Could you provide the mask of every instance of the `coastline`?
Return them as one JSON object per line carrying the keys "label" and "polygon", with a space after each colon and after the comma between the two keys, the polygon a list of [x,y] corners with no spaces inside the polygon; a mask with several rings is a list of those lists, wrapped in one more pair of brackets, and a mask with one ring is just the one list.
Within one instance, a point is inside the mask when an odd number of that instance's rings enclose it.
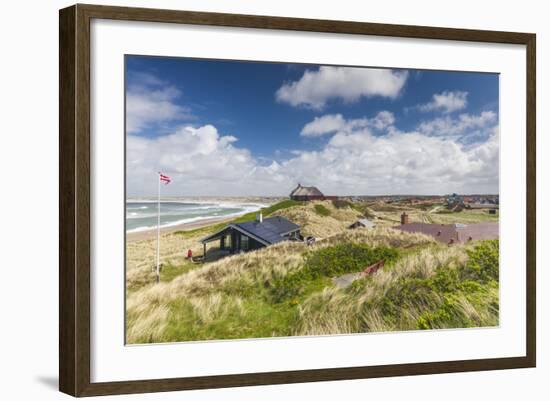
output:
{"label": "coastline", "polygon": [[[169,234],[178,231],[185,231],[205,227],[210,225],[233,220],[236,217],[233,216],[229,217],[216,217],[200,220],[202,221],[183,223],[176,225],[164,227],[160,228],[161,235]],[[147,230],[134,232],[126,232],[126,242],[132,242],[146,240],[155,239],[157,234],[157,228]]]}
{"label": "coastline", "polygon": [[[269,206],[275,202],[279,198],[261,197],[214,197],[203,196],[199,197],[164,197],[160,202],[169,203],[215,203],[229,205],[241,206],[245,205],[249,206],[254,205],[259,210]],[[196,221],[186,222],[165,226],[160,228],[161,235],[169,234],[178,231],[190,230],[205,227],[213,224],[230,221],[254,210],[246,209],[241,212],[222,216],[215,216],[202,218]],[[153,227],[140,231],[132,231],[126,232],[126,238],[127,242],[131,242],[155,239],[157,234],[157,227]],[[126,200],[126,203],[130,202],[156,203],[158,201],[150,197],[132,197]]]}

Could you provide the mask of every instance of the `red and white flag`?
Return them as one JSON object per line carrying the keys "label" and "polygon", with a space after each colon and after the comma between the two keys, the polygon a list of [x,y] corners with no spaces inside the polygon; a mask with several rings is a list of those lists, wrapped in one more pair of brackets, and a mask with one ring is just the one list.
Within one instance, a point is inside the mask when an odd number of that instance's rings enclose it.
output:
{"label": "red and white flag", "polygon": [[170,177],[167,176],[162,174],[163,173],[159,173],[159,177],[160,181],[165,183],[166,184],[170,183],[171,181]]}
{"label": "red and white flag", "polygon": [[161,282],[160,281],[160,234],[161,212],[161,196],[160,198],[161,188],[160,183],[162,182],[166,185],[170,183],[171,179],[169,176],[165,175],[158,171],[159,179],[158,183],[157,218],[157,262],[156,271],[157,283]]}

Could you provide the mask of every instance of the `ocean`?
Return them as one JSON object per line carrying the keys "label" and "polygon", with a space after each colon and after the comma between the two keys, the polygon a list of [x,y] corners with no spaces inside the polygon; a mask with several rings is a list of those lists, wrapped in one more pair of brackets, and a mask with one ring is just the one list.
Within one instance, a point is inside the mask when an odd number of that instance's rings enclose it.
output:
{"label": "ocean", "polygon": [[[202,202],[174,201],[161,201],[160,208],[161,228],[187,223],[196,222],[207,219],[239,216],[246,213],[256,211],[265,206],[261,204],[247,203]],[[136,232],[157,228],[157,201],[126,201],[126,232]]]}

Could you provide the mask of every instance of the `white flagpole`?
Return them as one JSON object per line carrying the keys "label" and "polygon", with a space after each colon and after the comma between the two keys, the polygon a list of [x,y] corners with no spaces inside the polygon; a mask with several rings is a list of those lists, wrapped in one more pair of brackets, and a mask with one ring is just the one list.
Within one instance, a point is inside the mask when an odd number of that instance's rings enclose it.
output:
{"label": "white flagpole", "polygon": [[160,173],[158,173],[157,182],[158,180],[158,187],[157,210],[157,246],[156,277],[157,283],[161,282],[160,281]]}

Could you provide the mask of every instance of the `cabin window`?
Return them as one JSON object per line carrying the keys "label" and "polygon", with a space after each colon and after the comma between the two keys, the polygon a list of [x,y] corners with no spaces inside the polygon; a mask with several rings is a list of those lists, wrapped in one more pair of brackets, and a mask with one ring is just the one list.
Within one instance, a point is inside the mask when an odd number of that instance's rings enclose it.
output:
{"label": "cabin window", "polygon": [[247,236],[243,235],[241,235],[241,249],[244,250],[248,250],[249,248],[249,238]]}

